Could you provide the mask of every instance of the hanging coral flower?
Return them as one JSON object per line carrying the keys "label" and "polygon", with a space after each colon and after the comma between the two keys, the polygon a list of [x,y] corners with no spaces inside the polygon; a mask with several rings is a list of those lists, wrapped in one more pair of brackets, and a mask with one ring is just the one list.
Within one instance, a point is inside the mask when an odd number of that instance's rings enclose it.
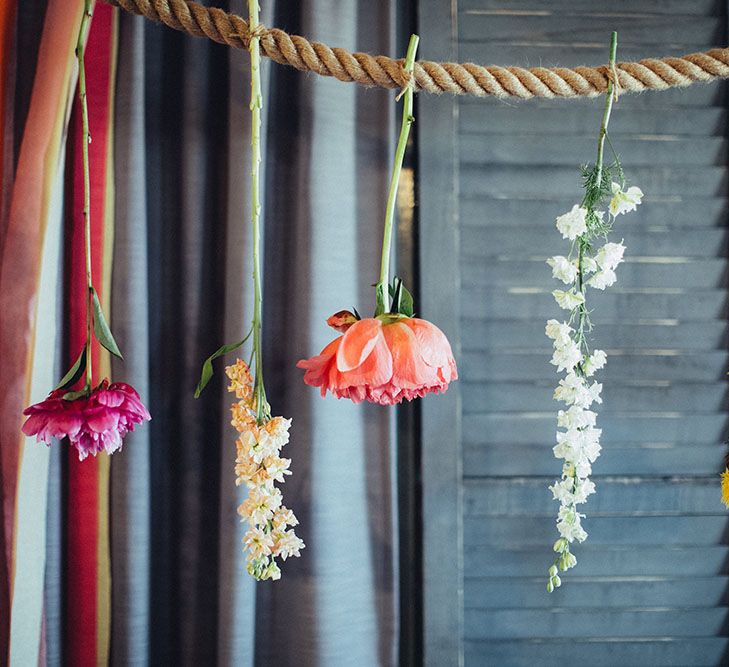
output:
{"label": "hanging coral flower", "polygon": [[328,319],[328,325],[345,333],[333,341],[317,356],[298,362],[297,366],[306,370],[304,381],[311,386],[321,387],[322,397],[328,390],[338,398],[348,398],[357,403],[364,400],[382,405],[389,405],[423,396],[429,393],[444,393],[450,382],[457,379],[457,370],[449,342],[441,330],[426,320],[394,314],[358,320],[351,312],[341,311]]}
{"label": "hanging coral flower", "polygon": [[[413,123],[413,88],[409,84],[400,94],[404,98],[401,129],[396,150],[385,213],[379,281],[375,285],[375,312],[372,318],[361,319],[357,312],[341,311],[327,319],[329,325],[344,334],[326,346],[319,355],[298,362],[297,366],[306,370],[304,383],[320,388],[323,397],[328,390],[338,398],[348,398],[357,404],[365,400],[382,405],[391,405],[433,393],[445,393],[451,381],[457,379],[457,370],[449,342],[443,332],[430,322],[414,317],[413,297],[397,276],[391,284],[389,277],[390,256],[398,185],[411,124]],[[412,74],[419,37],[412,34],[403,68]]]}
{"label": "hanging coral flower", "polygon": [[58,389],[51,392],[46,400],[25,409],[23,414],[29,417],[21,429],[26,436],[36,435],[38,441],[51,445],[51,439],[68,437],[71,444],[78,449],[80,460],[103,451],[110,455],[122,447],[122,438],[138,424],[151,418],[135,389],[124,383],[110,383],[106,379],[87,395],[72,400],[64,399],[66,389]]}

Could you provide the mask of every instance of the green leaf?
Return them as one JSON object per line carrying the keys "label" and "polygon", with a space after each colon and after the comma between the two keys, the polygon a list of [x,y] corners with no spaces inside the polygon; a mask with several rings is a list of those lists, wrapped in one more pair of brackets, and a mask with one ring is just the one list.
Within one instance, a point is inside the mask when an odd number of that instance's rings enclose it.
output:
{"label": "green leaf", "polygon": [[88,396],[88,392],[86,388],[85,388],[78,391],[74,391],[68,392],[62,396],[63,400],[72,401],[76,400],[80,398]]}
{"label": "green leaf", "polygon": [[401,292],[399,308],[399,313],[408,317],[412,317],[414,314],[414,303],[413,298],[411,294],[401,282]]}
{"label": "green leaf", "polygon": [[84,345],[81,352],[74,363],[55,388],[56,390],[69,388],[77,382],[82,376],[86,368],[86,346]]}
{"label": "green leaf", "polygon": [[120,359],[124,359],[122,355],[105,318],[96,290],[92,287],[91,289],[93,302],[93,319],[94,331],[97,339],[103,347]]}
{"label": "green leaf", "polygon": [[250,331],[243,340],[238,342],[224,345],[217,350],[204,361],[200,379],[195,390],[194,397],[198,399],[202,392],[213,376],[213,368],[212,363],[215,359],[241,347],[247,341],[251,334]]}
{"label": "green leaf", "polygon": [[393,283],[393,288],[391,291],[392,301],[390,309],[390,313],[399,313],[400,311],[401,290],[402,284],[402,280],[396,276],[395,277]]}
{"label": "green leaf", "polygon": [[375,317],[384,314],[387,310],[387,286],[383,283],[378,283],[376,286],[376,302]]}

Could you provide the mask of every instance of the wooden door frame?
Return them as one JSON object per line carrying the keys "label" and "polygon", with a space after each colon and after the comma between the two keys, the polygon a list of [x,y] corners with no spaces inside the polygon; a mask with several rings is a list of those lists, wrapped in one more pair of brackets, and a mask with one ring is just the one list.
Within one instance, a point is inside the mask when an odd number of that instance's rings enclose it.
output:
{"label": "wooden door frame", "polygon": [[[460,383],[455,381],[444,395],[426,397],[421,404],[423,572],[423,651],[425,664],[440,667],[463,665],[463,535]],[[458,108],[454,95],[419,95],[416,114],[418,165],[417,179],[420,276],[420,313],[445,331],[458,361],[460,355],[460,282],[459,259],[457,130]],[[421,37],[419,58],[438,61],[457,61],[457,0],[427,0],[418,3],[418,32]]]}

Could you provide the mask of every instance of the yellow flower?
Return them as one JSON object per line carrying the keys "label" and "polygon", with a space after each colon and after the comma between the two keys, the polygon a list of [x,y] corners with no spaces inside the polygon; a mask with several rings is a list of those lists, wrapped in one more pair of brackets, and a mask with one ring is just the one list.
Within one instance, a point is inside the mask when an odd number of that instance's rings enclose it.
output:
{"label": "yellow flower", "polygon": [[260,466],[247,456],[242,454],[237,457],[235,469],[236,477],[236,485],[246,484],[250,489],[268,484],[270,485],[271,479],[270,475],[265,467]]}
{"label": "yellow flower", "polygon": [[274,541],[271,535],[258,527],[252,527],[245,535],[243,540],[244,544],[249,551],[248,559],[251,560],[270,555],[274,545]]}
{"label": "yellow flower", "polygon": [[723,504],[729,508],[729,469],[725,469],[725,471],[721,474],[721,478],[722,500]]}
{"label": "yellow flower", "polygon": [[232,417],[231,424],[239,433],[250,432],[255,432],[257,427],[256,418],[245,401],[241,401],[231,406],[231,411]]}
{"label": "yellow flower", "polygon": [[292,475],[291,471],[289,469],[291,463],[291,459],[282,458],[277,456],[270,456],[263,460],[262,464],[265,468],[267,475],[272,481],[281,482],[285,481],[285,475]]}
{"label": "yellow flower", "polygon": [[252,488],[249,493],[249,497],[238,507],[238,513],[243,520],[247,520],[253,527],[264,525],[274,516],[274,512],[281,506],[282,502],[281,492],[275,488],[271,489],[259,488]]}
{"label": "yellow flower", "polygon": [[253,400],[253,379],[248,365],[238,358],[235,364],[230,366],[226,367],[225,371],[231,382],[227,390],[235,393],[237,397],[250,406]]}
{"label": "yellow flower", "polygon": [[295,526],[299,523],[292,510],[282,505],[282,506],[275,511],[272,520],[273,529],[285,530],[286,526]]}

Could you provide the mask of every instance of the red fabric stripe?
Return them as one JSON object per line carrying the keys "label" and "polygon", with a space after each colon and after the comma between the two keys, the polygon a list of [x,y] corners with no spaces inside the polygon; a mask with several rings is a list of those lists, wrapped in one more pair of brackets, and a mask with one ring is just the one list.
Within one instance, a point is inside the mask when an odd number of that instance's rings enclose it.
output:
{"label": "red fabric stripe", "polygon": [[[98,523],[99,501],[97,460],[91,457],[80,463],[76,449],[69,449],[66,582],[67,608],[65,654],[67,664],[83,667],[97,664],[97,548],[100,537]],[[109,116],[110,59],[112,54],[112,7],[101,3],[95,6],[85,56],[87,96],[91,138],[89,150],[91,193],[91,234],[93,283],[100,295],[103,291],[104,207]],[[74,360],[84,345],[86,329],[86,288],[84,244],[82,134],[80,106],[77,99],[74,106],[69,144],[74,148],[69,154],[73,176],[73,191],[69,199],[67,241],[68,246],[69,363]],[[99,345],[95,343],[93,352],[94,384],[103,379],[98,376],[100,357]]]}
{"label": "red fabric stripe", "polygon": [[[12,132],[12,116],[6,113],[13,98],[12,91],[7,85],[8,80],[12,80],[10,69],[13,61],[11,54],[14,38],[14,27],[16,8],[16,2],[10,0],[4,4],[0,4],[0,256],[3,245],[7,222],[6,217],[9,209],[12,178],[11,165],[12,147],[6,143]],[[8,647],[9,627],[6,619],[10,618],[10,596],[9,557],[12,536],[6,533],[6,522],[4,518],[4,491],[2,487],[3,473],[3,460],[0,456],[0,620],[0,663],[4,659]]]}

